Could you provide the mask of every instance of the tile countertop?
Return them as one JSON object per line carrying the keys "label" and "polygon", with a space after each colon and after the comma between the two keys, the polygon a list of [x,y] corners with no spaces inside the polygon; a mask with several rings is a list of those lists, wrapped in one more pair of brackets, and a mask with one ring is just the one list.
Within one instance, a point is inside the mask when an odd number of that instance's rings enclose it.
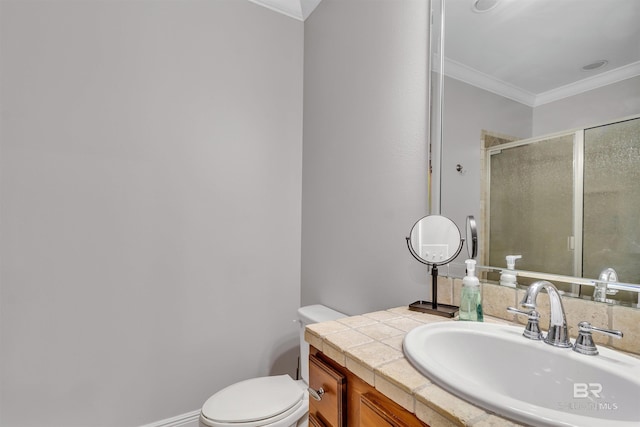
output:
{"label": "tile countertop", "polygon": [[[422,421],[433,427],[448,426],[472,426],[477,427],[500,426],[519,426],[521,425],[488,412],[453,395],[433,383],[411,366],[404,356],[402,349],[402,342],[406,333],[415,327],[430,323],[453,320],[443,317],[412,311],[405,306],[386,310],[306,326],[305,340],[310,344],[338,363],[417,416]],[[485,317],[485,322],[500,323],[511,323],[503,320]]]}

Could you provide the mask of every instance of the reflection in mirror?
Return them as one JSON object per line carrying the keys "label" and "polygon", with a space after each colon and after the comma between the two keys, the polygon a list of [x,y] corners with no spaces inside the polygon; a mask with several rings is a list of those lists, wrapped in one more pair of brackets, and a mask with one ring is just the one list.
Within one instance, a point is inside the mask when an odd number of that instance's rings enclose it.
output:
{"label": "reflection in mirror", "polygon": [[488,237],[483,254],[482,263],[495,266],[503,266],[506,256],[514,253],[521,254],[523,258],[518,266],[527,270],[575,276],[573,251],[569,250],[567,239],[573,235],[574,204],[573,193],[573,134],[552,138],[547,138],[517,145],[509,144],[492,147],[487,153],[488,163],[482,178],[487,187],[483,193],[489,216],[483,218],[488,226]]}
{"label": "reflection in mirror", "polygon": [[[482,180],[488,184],[482,199],[487,206],[489,233],[483,264],[499,266],[510,252],[523,253],[524,259],[519,263],[522,269],[573,276],[598,278],[603,269],[614,268],[620,273],[613,278],[608,274],[607,282],[625,282],[640,283],[640,229],[637,225],[637,213],[640,209],[640,189],[636,181],[636,171],[640,163],[640,119],[634,119],[546,138],[537,138],[494,146],[488,149],[486,173]],[[620,301],[636,301],[638,295],[628,292],[608,292]],[[593,296],[593,286],[577,290],[583,295]],[[595,300],[603,301],[601,294]]]}
{"label": "reflection in mirror", "polygon": [[625,282],[640,283],[640,224],[638,219],[640,210],[640,187],[638,183],[640,160],[640,118],[589,129],[584,132],[584,166],[583,273],[583,277],[597,277],[604,267],[613,267],[617,272],[617,279]]}
{"label": "reflection in mirror", "polygon": [[470,215],[471,216],[467,216],[466,225],[466,235],[467,251],[469,259],[475,259],[477,255],[478,251],[478,246],[477,229],[476,222],[474,217]]}
{"label": "reflection in mirror", "polygon": [[425,264],[432,265],[443,265],[452,261],[459,253],[462,242],[460,232],[456,224],[448,218],[438,215],[431,215],[424,217],[415,223],[411,231],[410,240],[413,251]]}
{"label": "reflection in mirror", "polygon": [[[485,212],[481,208],[481,177],[487,161],[482,158],[488,140],[496,136],[504,142],[530,139],[588,128],[640,115],[640,25],[640,2],[636,0],[618,0],[611,2],[596,0],[565,1],[549,0],[526,1],[522,0],[498,1],[496,7],[482,13],[474,8],[475,0],[446,0],[442,57],[442,99],[432,98],[432,102],[442,108],[442,146],[440,176],[441,212],[463,225],[469,210],[479,219],[480,258],[489,256],[483,253],[496,223],[494,206]],[[584,259],[591,258],[587,253],[600,253],[601,261],[582,267],[570,251],[564,262],[571,270],[562,270],[562,275],[591,277],[592,289],[602,269],[615,266],[619,259],[605,261],[603,237],[586,224],[608,222],[607,227],[619,227],[620,235],[631,234],[628,221],[618,219],[628,194],[623,192],[601,197],[594,190],[595,203],[605,207],[592,219],[584,212]],[[535,192],[528,195],[531,200],[536,195],[546,198],[526,220],[521,218],[522,226],[527,228],[546,215],[553,219],[557,203],[573,205],[574,172],[569,165],[569,174],[552,179],[545,173],[534,181]],[[534,245],[568,247],[578,245],[580,237],[573,233],[574,212],[565,220],[556,219],[557,225],[571,229],[570,233],[557,234],[550,230],[540,234],[544,239]],[[545,165],[556,173],[560,168],[550,164],[558,159],[550,150],[562,149],[561,144],[540,143],[540,153],[528,154],[548,159]],[[557,272],[556,260],[535,256],[523,256],[540,273]],[[526,180],[517,167],[504,171],[515,186]],[[571,189],[571,195],[565,198],[547,195],[551,190],[559,187]],[[521,205],[503,194],[505,209],[517,212]],[[621,282],[640,283],[640,277],[631,274],[626,278],[619,274]],[[506,268],[504,256],[489,261],[501,268]],[[505,253],[520,253],[525,251],[503,244]],[[464,164],[466,173],[462,175],[455,171],[456,164]],[[585,168],[584,186],[587,184],[589,169]],[[500,240],[491,238],[491,245],[501,245]],[[463,259],[457,259],[451,265],[462,265]],[[620,173],[633,178],[629,170]],[[439,67],[434,67],[433,74],[439,74]],[[609,153],[613,149],[597,146]],[[465,269],[461,267],[457,275],[461,276]],[[573,150],[573,141],[566,144]]]}
{"label": "reflection in mirror", "polygon": [[431,301],[419,300],[409,305],[410,310],[425,312],[446,317],[454,317],[458,311],[458,307],[445,304],[439,304],[437,294],[438,266],[447,264],[457,257],[461,250],[464,241],[456,224],[448,218],[438,215],[429,215],[416,222],[411,230],[410,237],[406,238],[408,248],[411,254],[415,259],[431,267],[431,282],[432,286]]}

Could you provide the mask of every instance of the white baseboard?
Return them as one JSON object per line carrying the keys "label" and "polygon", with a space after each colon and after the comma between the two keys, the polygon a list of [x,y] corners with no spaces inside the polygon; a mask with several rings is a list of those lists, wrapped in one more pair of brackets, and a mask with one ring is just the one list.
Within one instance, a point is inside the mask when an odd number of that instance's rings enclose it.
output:
{"label": "white baseboard", "polygon": [[141,426],[139,427],[199,427],[199,420],[200,410],[196,410],[191,412],[162,420]]}

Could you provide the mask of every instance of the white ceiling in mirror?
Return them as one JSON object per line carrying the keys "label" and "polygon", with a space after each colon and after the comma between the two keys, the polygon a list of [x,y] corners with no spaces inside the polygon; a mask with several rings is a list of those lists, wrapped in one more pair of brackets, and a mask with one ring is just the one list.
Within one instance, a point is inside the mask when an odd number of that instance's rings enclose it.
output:
{"label": "white ceiling in mirror", "polygon": [[[532,106],[539,105],[632,77],[640,74],[640,0],[446,0],[445,8],[445,74],[458,79]],[[600,61],[607,61],[604,66],[587,71],[582,68]]]}
{"label": "white ceiling in mirror", "polygon": [[248,0],[252,2],[288,16],[299,20],[304,21],[313,11],[317,7],[321,0]]}

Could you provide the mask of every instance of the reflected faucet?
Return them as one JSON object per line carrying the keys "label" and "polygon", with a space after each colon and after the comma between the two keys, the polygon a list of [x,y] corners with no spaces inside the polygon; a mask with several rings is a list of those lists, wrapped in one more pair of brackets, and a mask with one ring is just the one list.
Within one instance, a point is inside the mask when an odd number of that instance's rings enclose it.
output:
{"label": "reflected faucet", "polygon": [[520,304],[524,307],[536,310],[536,301],[538,294],[542,289],[546,290],[549,296],[550,306],[550,322],[547,335],[544,339],[546,343],[557,347],[561,347],[565,348],[572,347],[569,337],[566,318],[560,295],[557,288],[552,283],[542,280],[533,283],[527,289],[524,297]]}
{"label": "reflected faucet", "polygon": [[617,272],[612,268],[607,268],[602,270],[599,276],[599,281],[596,282],[594,291],[593,296],[593,301],[605,302],[606,300],[607,294],[614,294],[618,291],[612,291],[607,290],[607,282],[618,282]]}

